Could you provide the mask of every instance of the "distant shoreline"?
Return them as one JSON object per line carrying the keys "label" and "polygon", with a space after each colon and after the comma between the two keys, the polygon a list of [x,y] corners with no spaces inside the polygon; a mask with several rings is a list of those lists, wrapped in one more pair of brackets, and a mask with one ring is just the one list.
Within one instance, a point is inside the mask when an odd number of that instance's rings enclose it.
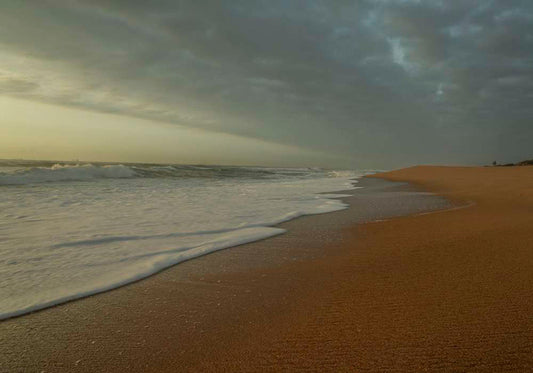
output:
{"label": "distant shoreline", "polygon": [[514,163],[512,163],[498,164],[495,160],[492,165],[494,167],[504,167],[523,166],[529,166],[533,165],[533,159],[529,159],[531,160],[525,160],[520,162]]}

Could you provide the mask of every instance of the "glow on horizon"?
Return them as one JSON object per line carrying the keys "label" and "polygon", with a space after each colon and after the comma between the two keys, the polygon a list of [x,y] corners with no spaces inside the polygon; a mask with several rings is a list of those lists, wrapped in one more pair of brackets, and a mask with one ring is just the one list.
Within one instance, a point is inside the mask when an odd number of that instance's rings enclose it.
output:
{"label": "glow on horizon", "polygon": [[2,134],[0,138],[0,158],[99,161],[196,164],[228,164],[241,165],[250,164],[291,166],[304,165],[324,166],[331,163],[333,157],[297,147],[279,144],[238,136],[112,114],[107,114],[0,96],[0,126]]}

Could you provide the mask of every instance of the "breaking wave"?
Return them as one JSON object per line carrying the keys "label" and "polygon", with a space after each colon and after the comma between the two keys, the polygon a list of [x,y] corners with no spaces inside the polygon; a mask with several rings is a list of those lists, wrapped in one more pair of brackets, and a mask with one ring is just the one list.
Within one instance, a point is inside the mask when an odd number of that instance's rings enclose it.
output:
{"label": "breaking wave", "polygon": [[130,178],[136,176],[136,172],[129,167],[122,165],[107,165],[99,166],[90,164],[76,165],[66,165],[56,164],[50,167],[37,167],[24,170],[19,170],[10,173],[6,172],[0,172],[0,185],[14,185],[61,181],[79,181],[104,178]]}
{"label": "breaking wave", "polygon": [[54,182],[77,181],[88,181],[98,179],[143,178],[216,179],[260,179],[265,180],[307,179],[320,177],[335,178],[354,177],[353,171],[328,171],[318,168],[282,168],[225,166],[181,165],[141,164],[137,163],[119,164],[84,163],[64,162],[60,163],[47,161],[14,161],[0,160],[0,185],[21,185]]}

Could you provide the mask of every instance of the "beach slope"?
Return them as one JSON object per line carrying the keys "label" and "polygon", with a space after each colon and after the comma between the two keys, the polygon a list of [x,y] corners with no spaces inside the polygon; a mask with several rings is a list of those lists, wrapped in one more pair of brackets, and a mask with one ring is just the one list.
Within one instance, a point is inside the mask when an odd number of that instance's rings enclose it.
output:
{"label": "beach slope", "polygon": [[[180,265],[144,281],[113,291],[5,322],[0,327],[5,369],[14,371],[239,371],[533,371],[533,167],[435,167],[423,166],[379,174],[361,181],[362,190],[347,199],[352,207],[340,212],[297,219],[282,226],[290,230],[286,235],[216,253]],[[436,197],[382,180],[410,182],[419,189],[438,194],[453,202],[452,208],[445,208]]]}
{"label": "beach slope", "polygon": [[[345,231],[347,238],[339,254],[300,266],[300,277],[316,288],[307,290],[307,300],[280,325],[273,325],[234,351],[231,368],[261,368],[290,371],[299,368],[324,371],[533,371],[533,225],[533,167],[485,168],[461,167],[414,167],[373,176],[393,181],[408,182],[425,190],[442,195],[454,202],[455,207],[447,210],[358,225]],[[237,356],[248,356],[247,360],[239,360]]]}

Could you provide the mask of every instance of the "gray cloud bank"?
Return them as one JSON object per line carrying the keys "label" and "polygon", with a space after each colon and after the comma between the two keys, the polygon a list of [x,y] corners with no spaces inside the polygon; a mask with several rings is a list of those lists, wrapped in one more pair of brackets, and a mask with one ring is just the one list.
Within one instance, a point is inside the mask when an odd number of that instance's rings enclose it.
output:
{"label": "gray cloud bank", "polygon": [[0,5],[0,94],[151,119],[304,147],[353,159],[355,165],[379,165],[391,167],[414,163],[488,163],[494,159],[510,161],[531,157],[533,134],[533,1],[529,0],[365,0],[251,1],[191,0],[187,1],[145,0],[51,0],[19,1],[3,0]]}

